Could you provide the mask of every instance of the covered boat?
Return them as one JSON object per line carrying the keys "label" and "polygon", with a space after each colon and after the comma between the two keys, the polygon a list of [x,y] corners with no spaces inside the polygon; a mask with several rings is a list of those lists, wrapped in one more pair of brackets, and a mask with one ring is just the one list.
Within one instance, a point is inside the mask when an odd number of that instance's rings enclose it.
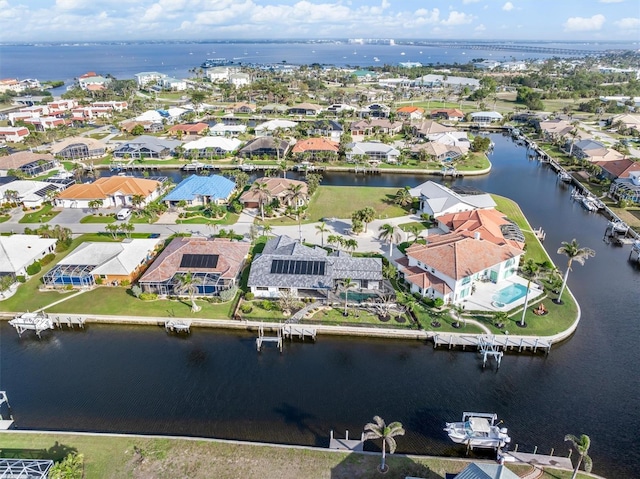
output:
{"label": "covered boat", "polygon": [[497,415],[494,413],[486,413],[464,412],[460,422],[447,423],[444,429],[448,434],[450,439],[456,443],[466,444],[469,449],[482,448],[499,449],[509,444],[511,440],[507,433],[507,428],[500,428],[497,422]]}

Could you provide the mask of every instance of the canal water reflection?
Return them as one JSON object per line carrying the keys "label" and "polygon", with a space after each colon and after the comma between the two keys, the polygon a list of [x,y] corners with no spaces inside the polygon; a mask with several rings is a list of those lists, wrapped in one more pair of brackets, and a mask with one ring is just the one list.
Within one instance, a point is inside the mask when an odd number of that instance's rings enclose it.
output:
{"label": "canal water reflection", "polygon": [[[428,454],[463,454],[465,449],[453,446],[442,429],[446,421],[455,421],[466,410],[498,412],[521,451],[547,453],[552,449],[565,456],[569,447],[562,441],[566,433],[591,435],[594,471],[609,477],[634,477],[640,467],[640,451],[634,438],[640,427],[638,408],[640,393],[638,341],[640,337],[639,315],[640,268],[628,261],[629,249],[611,246],[602,241],[607,220],[584,210],[570,200],[568,191],[548,168],[528,159],[524,148],[499,135],[491,135],[496,147],[491,159],[495,167],[489,176],[455,180],[454,184],[469,185],[517,200],[533,227],[542,227],[547,233],[545,245],[559,268],[565,268],[565,258],[555,253],[561,242],[575,238],[598,253],[583,266],[575,265],[568,281],[582,308],[582,320],[573,338],[552,348],[550,355],[507,354],[499,371],[482,369],[478,356],[472,352],[434,350],[430,345],[416,342],[320,337],[316,344],[286,343],[283,354],[268,348],[258,355],[253,336],[224,331],[195,329],[189,338],[168,337],[161,328],[90,325],[85,331],[55,331],[39,341],[29,334],[21,338],[4,322],[0,325],[0,387],[8,391],[18,428],[157,433],[204,436],[326,446],[330,432],[357,434],[374,414],[403,423],[408,434],[398,440],[398,451]],[[425,180],[424,176],[362,176],[355,181],[372,186],[413,186]],[[354,184],[352,175],[327,174],[325,184]]]}

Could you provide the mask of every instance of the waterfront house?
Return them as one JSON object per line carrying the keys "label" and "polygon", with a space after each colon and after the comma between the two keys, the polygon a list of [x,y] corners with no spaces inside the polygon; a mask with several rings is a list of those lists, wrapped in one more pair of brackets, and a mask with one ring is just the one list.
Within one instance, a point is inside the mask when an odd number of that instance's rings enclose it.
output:
{"label": "waterfront house", "polygon": [[423,119],[417,122],[411,123],[412,133],[414,137],[420,138],[424,138],[429,139],[432,135],[445,133],[457,131],[452,128],[441,124],[437,122],[430,119]]}
{"label": "waterfront house", "polygon": [[350,128],[352,136],[363,137],[369,135],[373,135],[377,133],[381,133],[390,135],[394,135],[400,132],[403,127],[403,122],[397,121],[392,122],[385,118],[378,118],[372,119],[366,119],[360,120],[351,124]]}
{"label": "waterfront house", "polygon": [[265,115],[285,115],[289,107],[285,104],[273,103],[269,103],[260,108],[260,112]]}
{"label": "waterfront house", "polygon": [[0,141],[5,142],[16,142],[14,143],[22,142],[29,134],[29,130],[25,127],[0,127]]}
{"label": "waterfront house", "polygon": [[255,127],[255,134],[257,137],[270,136],[277,132],[285,132],[293,129],[299,124],[296,122],[287,120],[279,119],[275,119],[264,122],[259,125]]}
{"label": "waterfront house", "polygon": [[123,158],[142,159],[160,159],[167,158],[175,154],[175,147],[182,145],[181,141],[160,138],[148,135],[141,135],[124,143],[113,152],[113,157],[119,159]]}
{"label": "waterfront house", "polygon": [[249,85],[251,81],[251,76],[245,73],[237,72],[239,73],[233,73],[229,74],[227,81],[229,84],[233,85],[238,88]]}
{"label": "waterfront house", "polygon": [[[505,465],[484,463],[471,463],[455,476],[454,479],[519,479],[520,477],[507,468]],[[446,476],[451,477],[448,473]]]}
{"label": "waterfront house", "polygon": [[476,69],[483,70],[493,70],[501,66],[501,63],[497,61],[493,60],[484,60],[482,61],[473,63],[473,65]]}
{"label": "waterfront house", "polygon": [[612,161],[599,161],[594,163],[601,168],[602,175],[610,180],[614,180],[618,178],[628,178],[631,172],[640,170],[640,162],[627,158],[621,158],[623,159]]}
{"label": "waterfront house", "polygon": [[217,296],[220,292],[234,287],[237,283],[251,246],[248,242],[239,242],[218,238],[184,237],[178,237],[173,239],[157,258],[153,262],[138,282],[144,292],[162,295],[188,295],[181,287],[181,278],[187,274],[191,274],[196,291],[195,296]]}
{"label": "waterfront house", "polygon": [[500,245],[482,238],[481,234],[466,232],[429,236],[429,240],[426,245],[415,243],[405,250],[405,257],[397,261],[399,274],[410,284],[411,292],[433,299],[440,298],[446,303],[459,303],[473,293],[473,281],[489,281],[497,283],[516,275],[520,258],[525,252],[508,244]]}
{"label": "waterfront house", "polygon": [[197,136],[205,135],[209,127],[208,123],[201,122],[196,123],[180,124],[171,126],[168,130],[168,133],[172,135]]}
{"label": "waterfront house", "polygon": [[490,209],[478,209],[442,215],[437,218],[437,222],[438,228],[446,233],[454,232],[456,233],[467,232],[474,235],[479,235],[484,239],[499,245],[508,244],[516,248],[523,249],[525,244],[525,240],[524,235],[520,229],[514,222],[510,220],[502,213],[497,210],[489,208]]}
{"label": "waterfront house", "polygon": [[24,123],[29,124],[33,126],[35,131],[42,132],[62,126],[66,125],[68,123],[66,119],[53,116],[45,116],[47,117],[40,116],[42,117],[28,118],[23,120]]}
{"label": "waterfront house", "polygon": [[340,282],[348,278],[356,284],[361,293],[374,295],[383,288],[382,260],[378,258],[355,258],[342,251],[329,254],[325,249],[317,247],[309,247],[287,236],[281,236],[269,239],[263,251],[253,260],[248,280],[248,286],[256,297],[275,298],[286,292],[297,297],[320,297],[325,298],[332,292],[337,292]]}
{"label": "waterfront house", "polygon": [[227,107],[226,111],[233,113],[246,114],[251,114],[255,113],[257,108],[256,104],[252,103],[243,102],[239,102],[234,104]]}
{"label": "waterfront house", "polygon": [[379,142],[354,142],[346,145],[346,157],[348,162],[357,162],[358,159],[363,159],[369,161],[383,161],[389,163],[396,163],[400,155],[400,151],[389,145]]}
{"label": "waterfront house", "polygon": [[158,197],[161,193],[162,185],[159,181],[148,179],[123,176],[113,176],[111,177],[102,177],[91,183],[76,184],[71,186],[57,196],[55,200],[55,206],[66,208],[89,208],[89,203],[95,200],[102,200],[102,207],[108,208],[113,207],[128,207],[133,206],[133,198],[139,196],[144,199],[139,206],[144,206]]}
{"label": "waterfront house", "polygon": [[387,118],[391,111],[390,107],[386,105],[379,103],[373,103],[361,109],[357,114],[362,118]]}
{"label": "waterfront house", "polygon": [[23,180],[18,180],[0,185],[0,200],[14,202],[21,204],[26,208],[39,208],[44,203],[64,189],[67,185],[63,184],[56,184],[45,181]]}
{"label": "waterfront house", "polygon": [[271,136],[264,136],[253,139],[239,150],[238,155],[246,158],[266,156],[283,159],[290,148],[289,142],[285,140],[280,140],[276,139]]}
{"label": "waterfront house", "polygon": [[108,84],[111,83],[111,79],[99,75],[94,72],[89,72],[78,77],[77,82],[78,86],[83,90],[92,91],[100,91],[105,90]]}
{"label": "waterfront house", "polygon": [[236,125],[228,125],[224,123],[217,123],[209,128],[209,135],[216,136],[235,137],[246,132],[247,126],[242,124]]}
{"label": "waterfront house", "polygon": [[91,106],[98,108],[108,108],[114,111],[118,112],[122,112],[128,108],[128,102],[123,100],[121,101],[111,100],[109,101],[96,101],[91,103]]}
{"label": "waterfront house", "polygon": [[462,90],[466,87],[473,91],[480,87],[480,83],[479,79],[437,74],[427,74],[414,80],[413,85],[417,87],[425,87],[433,89],[446,88],[451,88],[457,91]]}
{"label": "waterfront house", "polygon": [[158,133],[163,132],[165,128],[162,122],[158,121],[146,121],[126,120],[119,123],[119,128],[124,132],[131,133],[136,126],[141,125],[143,128],[145,133]]}
{"label": "waterfront house", "polygon": [[483,111],[477,112],[470,113],[470,122],[480,125],[485,125],[502,121],[504,116],[499,113],[494,111]]}
{"label": "waterfront house", "polygon": [[427,214],[436,218],[445,214],[480,209],[495,208],[496,204],[489,194],[460,194],[445,186],[430,180],[409,190],[412,197],[419,198],[420,204],[419,213]]}
{"label": "waterfront house", "polygon": [[195,157],[200,158],[207,158],[220,157],[235,152],[243,142],[235,138],[227,138],[216,136],[209,136],[190,142],[184,144],[183,147],[185,157],[194,159]]}
{"label": "waterfront house", "polygon": [[100,158],[106,155],[106,145],[103,141],[87,137],[70,137],[52,145],[51,150],[52,154],[67,160],[74,160],[94,158]]}
{"label": "waterfront house", "polygon": [[162,243],[162,239],[126,239],[121,242],[85,242],[80,245],[43,276],[42,281],[47,288],[90,288],[97,284],[116,285],[126,282],[130,283],[135,280],[142,271],[149,263]]}
{"label": "waterfront house", "polygon": [[318,136],[325,137],[335,142],[339,142],[344,129],[341,124],[334,120],[318,120],[310,123],[309,124],[306,132],[308,136]]}
{"label": "waterfront house", "polygon": [[28,176],[34,176],[45,172],[59,166],[58,162],[51,154],[45,153],[39,153],[26,150],[17,152],[4,156],[0,156],[0,177],[7,177],[10,170],[18,171]]}
{"label": "waterfront house", "polygon": [[152,72],[141,72],[134,75],[138,86],[141,89],[156,85],[164,78],[169,76],[163,73],[156,72],[150,71]]}
{"label": "waterfront house", "polygon": [[[269,199],[269,203],[275,199],[278,200],[281,206],[289,206],[300,207],[308,204],[308,189],[307,184],[303,181],[282,178],[268,177],[264,177],[256,180],[251,187],[240,196],[240,202],[247,208],[258,208],[260,205],[260,193],[253,187],[256,185],[265,185],[267,194]],[[295,201],[294,205],[290,196],[291,187],[300,186],[300,195]]]}
{"label": "waterfront house", "polygon": [[469,151],[471,144],[468,137],[466,132],[462,131],[450,131],[452,132],[440,133],[435,133],[427,135],[426,139],[433,142],[448,146],[454,146],[465,150],[465,153]]}
{"label": "waterfront house", "polygon": [[619,200],[621,199],[633,202],[640,205],[640,171],[630,171],[627,178],[618,178],[611,184],[609,192],[612,197]]}
{"label": "waterfront house", "polygon": [[542,134],[545,141],[555,141],[564,138],[568,138],[570,133],[576,128],[569,121],[557,118],[538,122],[538,129]]}
{"label": "waterfront house", "polygon": [[17,276],[27,276],[26,268],[35,262],[47,255],[55,252],[57,240],[52,238],[43,238],[37,235],[13,234],[9,236],[0,236],[0,276],[10,276],[14,278]]}
{"label": "waterfront house", "polygon": [[168,194],[162,199],[169,207],[174,206],[183,201],[190,206],[197,206],[206,205],[210,203],[217,204],[226,204],[235,191],[235,182],[220,175],[204,176],[191,175],[183,180]]}
{"label": "waterfront house", "polygon": [[290,115],[311,116],[315,116],[323,110],[322,106],[316,104],[306,103],[300,103],[292,106],[287,109],[287,114]]}
{"label": "waterfront house", "polygon": [[397,108],[396,113],[397,117],[403,120],[408,120],[406,121],[415,120],[419,120],[423,118],[425,110],[421,107],[409,106],[404,106]]}
{"label": "waterfront house", "polygon": [[444,162],[454,160],[464,155],[469,151],[468,147],[455,146],[436,142],[427,142],[425,143],[419,143],[411,146],[410,151],[413,156],[420,158],[425,156],[434,160]]}
{"label": "waterfront house", "polygon": [[231,71],[229,67],[221,66],[216,66],[205,69],[205,74],[208,79],[212,82],[227,82],[228,78]]}
{"label": "waterfront house", "polygon": [[443,108],[431,110],[430,115],[432,119],[440,119],[450,121],[460,121],[464,120],[465,114],[461,110],[457,109],[448,109]]}
{"label": "waterfront house", "polygon": [[[610,126],[617,125],[622,125],[626,129],[634,129],[638,132],[640,132],[640,114],[622,114],[614,116],[607,121]],[[640,101],[640,97],[638,100]]]}
{"label": "waterfront house", "polygon": [[171,77],[164,77],[159,81],[159,85],[163,90],[174,91],[183,91],[187,89],[187,84],[186,80],[178,79]]}
{"label": "waterfront house", "polygon": [[18,93],[24,90],[24,86],[15,78],[7,78],[3,79],[0,79],[0,93],[4,93],[9,91],[14,93]]}
{"label": "waterfront house", "polygon": [[337,159],[339,148],[339,143],[323,138],[310,138],[308,139],[297,141],[292,150],[292,154],[296,159],[303,160],[310,160],[331,161]]}
{"label": "waterfront house", "polygon": [[333,104],[326,108],[326,111],[337,115],[343,113],[349,113],[354,112],[357,108],[351,105],[339,103],[340,104]]}

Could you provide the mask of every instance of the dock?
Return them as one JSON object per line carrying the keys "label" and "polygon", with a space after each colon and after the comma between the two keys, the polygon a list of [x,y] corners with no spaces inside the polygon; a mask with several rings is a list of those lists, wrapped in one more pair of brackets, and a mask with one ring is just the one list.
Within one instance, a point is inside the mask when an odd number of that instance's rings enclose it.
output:
{"label": "dock", "polygon": [[0,426],[0,430],[8,430],[12,426],[13,422],[13,417],[11,413],[10,405],[9,404],[7,395],[5,391],[0,391],[0,408],[2,408],[3,403],[4,405],[5,403],[9,411],[8,416],[6,420],[2,414],[2,410],[0,409]]}
{"label": "dock", "polygon": [[187,320],[179,319],[170,319],[165,321],[165,329],[168,333],[169,331],[179,333],[185,332],[186,333],[190,333],[191,321]]}
{"label": "dock", "polygon": [[346,431],[345,439],[341,439],[335,438],[333,430],[331,430],[330,435],[330,442],[329,449],[344,450],[362,452],[364,444],[364,433],[362,433],[359,440],[349,439],[349,430]]}
{"label": "dock", "polygon": [[260,335],[256,339],[256,346],[258,351],[261,351],[262,345],[265,343],[270,343],[275,344],[278,348],[281,353],[283,349],[283,345],[282,328],[277,328],[277,336],[264,336],[264,327],[261,323],[258,331]]}
{"label": "dock", "polygon": [[559,468],[561,469],[572,470],[573,466],[570,458],[550,455],[546,455],[531,453],[523,453],[514,451],[501,452],[505,462],[512,463],[526,463],[534,466]]}
{"label": "dock", "polygon": [[434,348],[444,345],[451,349],[454,347],[460,347],[464,350],[467,347],[474,348],[482,352],[482,348],[495,348],[495,351],[517,350],[518,352],[529,351],[535,353],[540,349],[548,353],[551,347],[551,341],[543,338],[536,337],[514,336],[476,335],[447,333],[433,335]]}
{"label": "dock", "polygon": [[60,315],[57,316],[49,315],[52,320],[57,327],[61,328],[65,325],[70,328],[74,328],[77,324],[80,328],[84,328],[85,318],[78,316],[66,316],[64,317]]}
{"label": "dock", "polygon": [[15,316],[14,319],[9,321],[9,324],[14,327],[20,336],[26,331],[31,330],[35,331],[36,335],[40,338],[43,331],[50,329],[54,329],[54,322],[46,313],[42,312],[35,313],[27,312]]}
{"label": "dock", "polygon": [[299,325],[300,324],[286,324],[282,326],[282,337],[292,340],[294,336],[304,341],[306,337],[314,341],[316,341],[317,329],[312,327]]}

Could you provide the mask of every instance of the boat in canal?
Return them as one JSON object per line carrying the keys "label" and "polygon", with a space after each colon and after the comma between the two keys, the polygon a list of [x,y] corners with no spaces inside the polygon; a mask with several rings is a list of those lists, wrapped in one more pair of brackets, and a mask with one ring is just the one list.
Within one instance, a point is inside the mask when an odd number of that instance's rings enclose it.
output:
{"label": "boat in canal", "polygon": [[511,442],[507,429],[503,427],[499,427],[502,421],[498,422],[496,413],[490,413],[463,412],[461,422],[446,423],[445,430],[452,441],[459,444],[465,444],[469,449],[480,448],[498,449],[502,448]]}
{"label": "boat in canal", "polygon": [[559,180],[566,183],[570,183],[572,181],[572,177],[567,171],[561,170],[560,170],[557,175]]}

